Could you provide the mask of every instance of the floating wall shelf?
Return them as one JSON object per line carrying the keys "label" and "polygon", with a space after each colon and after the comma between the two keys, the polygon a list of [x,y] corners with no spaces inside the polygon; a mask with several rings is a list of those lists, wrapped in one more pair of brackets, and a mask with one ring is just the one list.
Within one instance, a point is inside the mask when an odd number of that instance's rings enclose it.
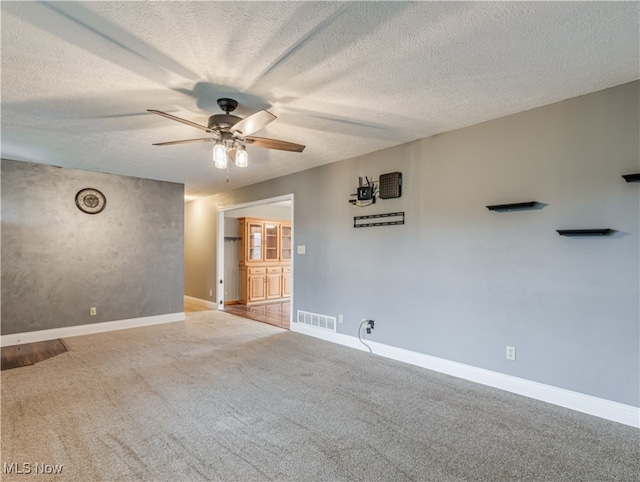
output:
{"label": "floating wall shelf", "polygon": [[635,173],[637,174],[632,174],[622,175],[622,176],[626,181],[627,182],[640,182],[640,173]]}
{"label": "floating wall shelf", "polygon": [[603,236],[608,235],[614,231],[608,228],[599,228],[597,229],[563,229],[557,230],[558,234],[562,236]]}
{"label": "floating wall shelf", "polygon": [[504,212],[530,209],[535,207],[539,204],[535,201],[529,201],[527,202],[513,203],[509,204],[491,205],[485,207],[491,211]]}

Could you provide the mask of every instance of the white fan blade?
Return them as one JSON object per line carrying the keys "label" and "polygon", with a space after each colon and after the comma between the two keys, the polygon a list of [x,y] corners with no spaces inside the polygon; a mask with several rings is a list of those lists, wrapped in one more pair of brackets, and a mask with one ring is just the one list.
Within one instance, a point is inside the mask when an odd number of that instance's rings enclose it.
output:
{"label": "white fan blade", "polygon": [[277,119],[277,117],[265,110],[261,110],[249,116],[235,124],[231,129],[232,132],[244,136],[250,135],[255,132],[267,126],[268,124]]}

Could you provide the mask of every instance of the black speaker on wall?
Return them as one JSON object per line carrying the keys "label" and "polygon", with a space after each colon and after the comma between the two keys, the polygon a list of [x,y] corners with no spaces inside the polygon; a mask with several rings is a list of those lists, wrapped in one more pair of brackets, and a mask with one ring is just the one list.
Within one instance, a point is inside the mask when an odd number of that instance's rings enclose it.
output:
{"label": "black speaker on wall", "polygon": [[384,199],[396,198],[401,197],[402,183],[402,173],[398,172],[389,173],[380,175],[379,184],[379,198]]}

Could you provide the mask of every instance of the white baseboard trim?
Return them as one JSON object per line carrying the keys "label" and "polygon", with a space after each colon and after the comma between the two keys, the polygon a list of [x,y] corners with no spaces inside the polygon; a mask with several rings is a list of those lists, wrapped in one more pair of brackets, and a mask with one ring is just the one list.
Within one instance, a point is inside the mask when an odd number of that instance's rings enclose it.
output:
{"label": "white baseboard trim", "polygon": [[[370,340],[366,340],[374,354],[471,381],[588,414],[634,427],[640,429],[640,408],[536,382],[476,367],[375,342]],[[290,330],[360,350],[369,351],[356,337],[338,333],[333,333],[315,329],[292,321]]]}
{"label": "white baseboard trim", "polygon": [[184,312],[167,314],[97,323],[50,329],[14,334],[0,336],[0,347],[9,346],[70,337],[90,334],[94,334],[131,328],[135,328],[186,320]]}
{"label": "white baseboard trim", "polygon": [[202,306],[212,309],[217,309],[217,306],[215,302],[210,301],[198,298],[185,295],[184,294],[184,299]]}

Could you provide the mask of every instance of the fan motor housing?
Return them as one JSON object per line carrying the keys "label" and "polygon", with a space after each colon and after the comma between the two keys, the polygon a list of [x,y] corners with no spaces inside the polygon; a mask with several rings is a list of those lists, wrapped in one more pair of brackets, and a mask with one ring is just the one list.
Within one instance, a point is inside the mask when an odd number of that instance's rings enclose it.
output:
{"label": "fan motor housing", "polygon": [[243,119],[235,115],[225,114],[216,114],[209,117],[207,127],[213,130],[228,130],[234,125]]}

